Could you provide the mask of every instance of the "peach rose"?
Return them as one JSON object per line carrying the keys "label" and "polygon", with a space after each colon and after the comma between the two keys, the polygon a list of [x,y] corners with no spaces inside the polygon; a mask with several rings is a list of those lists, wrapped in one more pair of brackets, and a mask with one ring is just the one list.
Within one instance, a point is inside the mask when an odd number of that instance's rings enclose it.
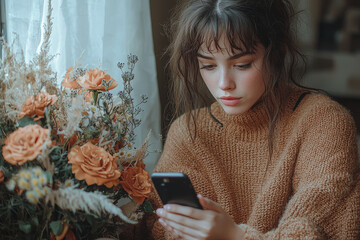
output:
{"label": "peach rose", "polygon": [[96,146],[89,142],[82,146],[76,146],[72,148],[68,155],[68,162],[72,164],[72,171],[75,175],[76,179],[81,180],[85,180],[88,185],[96,184],[100,186],[100,185],[104,185],[109,188],[118,185],[120,181],[121,172],[116,162],[116,158],[114,157],[104,149],[100,147]]}
{"label": "peach rose", "polygon": [[5,177],[5,176],[2,170],[0,170],[0,183],[4,181]]}
{"label": "peach rose", "polygon": [[20,165],[24,164],[25,162],[34,160],[41,152],[44,144],[49,134],[49,130],[42,127],[38,125],[28,125],[22,128],[19,128],[8,136],[5,140],[5,144],[2,149],[3,156],[6,161],[13,165],[19,164]]}
{"label": "peach rose", "polygon": [[29,97],[25,102],[19,115],[18,118],[21,118],[27,116],[33,116],[35,115],[38,116],[33,119],[36,121],[44,117],[45,107],[52,105],[56,102],[58,98],[54,95],[49,95],[49,94],[45,92],[41,92],[34,97],[34,96]]}
{"label": "peach rose", "polygon": [[128,167],[124,173],[123,171],[121,185],[132,198],[133,200],[139,204],[142,204],[143,202],[149,195],[153,190],[149,174],[146,170],[140,167],[130,167],[129,169]]}
{"label": "peach rose", "polygon": [[[86,71],[85,75],[79,77],[78,81],[77,81],[80,86],[85,89],[90,90],[94,90],[105,91],[110,90],[116,87],[118,83],[109,75],[104,71],[97,69],[90,69]],[[107,84],[108,84],[107,88],[103,85],[103,81]]]}
{"label": "peach rose", "polygon": [[76,89],[81,88],[79,84],[77,83],[77,79],[74,79],[73,75],[72,77],[73,67],[69,67],[66,73],[62,82],[62,85],[66,88],[72,89]]}

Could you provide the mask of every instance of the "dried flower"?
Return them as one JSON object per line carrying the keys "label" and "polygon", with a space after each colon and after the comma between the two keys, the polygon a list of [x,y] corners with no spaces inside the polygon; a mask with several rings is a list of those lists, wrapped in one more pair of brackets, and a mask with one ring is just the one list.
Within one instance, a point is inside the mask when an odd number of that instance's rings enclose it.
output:
{"label": "dried flower", "polygon": [[[0,80],[0,123],[2,136],[0,153],[0,184],[4,185],[0,190],[2,215],[0,221],[5,220],[8,224],[4,225],[1,238],[25,238],[29,235],[28,223],[31,224],[31,233],[38,233],[37,239],[75,239],[75,235],[82,239],[102,237],[110,232],[116,234],[123,226],[117,222],[110,221],[104,216],[117,217],[126,223],[134,224],[137,222],[131,220],[122,211],[120,199],[133,197],[139,201],[144,201],[140,194],[146,195],[146,181],[150,180],[146,172],[131,174],[129,167],[143,167],[140,163],[146,154],[120,152],[123,148],[130,149],[135,141],[134,129],[138,126],[138,104],[134,104],[131,82],[134,77],[134,68],[138,58],[129,54],[127,64],[120,63],[119,68],[125,79],[120,83],[124,84],[122,94],[113,94],[107,91],[116,87],[118,83],[104,71],[97,69],[87,69],[76,67],[70,67],[62,80],[62,86],[58,87],[56,73],[52,71],[50,63],[54,56],[49,56],[51,17],[49,13],[40,52],[28,65],[24,58],[17,60],[15,52],[4,43],[4,57],[1,62],[0,73],[3,77]],[[139,219],[146,208],[134,209],[131,218]],[[74,214],[61,226],[59,220],[69,215],[69,210]],[[121,169],[129,170],[128,178],[121,179]],[[99,225],[99,231],[89,232],[94,223]],[[132,195],[126,193],[121,184],[122,179]],[[47,12],[51,13],[51,1],[49,1]],[[33,125],[33,117],[38,125]],[[146,152],[143,146],[141,152]],[[134,183],[129,176],[133,176]]]}
{"label": "dried flower", "polygon": [[79,77],[78,81],[77,81],[80,86],[85,89],[90,90],[107,91],[112,89],[116,87],[117,83],[110,75],[106,74],[106,72],[102,70],[96,69],[91,69],[87,70],[84,76]]}
{"label": "dried flower", "polygon": [[93,93],[90,91],[86,91],[78,90],[78,94],[83,94],[85,98],[85,101],[89,103],[93,100]]}
{"label": "dried flower", "polygon": [[77,146],[73,147],[68,155],[68,162],[72,164],[72,171],[75,175],[75,178],[79,180],[85,180],[88,185],[96,184],[99,185],[104,185],[109,188],[118,185],[120,181],[121,172],[118,166],[114,157],[104,149],[100,147],[96,146],[89,142],[82,146],[83,147]]}
{"label": "dried flower", "polygon": [[129,167],[123,172],[122,177],[121,186],[125,189],[135,202],[142,204],[143,202],[149,195],[153,190],[149,174],[146,170],[140,167]]}
{"label": "dried flower", "polygon": [[44,117],[45,107],[52,105],[56,102],[58,98],[54,95],[49,95],[49,94],[45,92],[41,92],[34,97],[34,96],[29,97],[25,102],[19,115],[18,118],[22,118],[26,116],[36,116],[34,120],[36,121]]}
{"label": "dried flower", "polygon": [[3,156],[6,161],[13,165],[21,165],[28,161],[34,160],[41,152],[44,144],[46,140],[49,133],[49,130],[42,127],[38,125],[29,125],[18,129],[9,135],[5,140],[5,144],[2,149]]}
{"label": "dried flower", "polygon": [[82,87],[77,83],[77,77],[76,79],[73,73],[73,67],[69,67],[66,73],[62,82],[62,85],[67,88],[72,89],[77,89]]}

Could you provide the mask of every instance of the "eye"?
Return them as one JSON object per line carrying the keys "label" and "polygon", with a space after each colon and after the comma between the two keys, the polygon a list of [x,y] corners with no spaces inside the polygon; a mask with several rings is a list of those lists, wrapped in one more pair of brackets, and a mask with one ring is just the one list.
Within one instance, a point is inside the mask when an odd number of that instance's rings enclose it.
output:
{"label": "eye", "polygon": [[212,70],[217,66],[215,65],[203,65],[199,68],[202,70],[203,69],[208,70]]}
{"label": "eye", "polygon": [[235,65],[236,68],[241,69],[241,70],[246,69],[250,67],[252,63],[247,63],[249,64]]}

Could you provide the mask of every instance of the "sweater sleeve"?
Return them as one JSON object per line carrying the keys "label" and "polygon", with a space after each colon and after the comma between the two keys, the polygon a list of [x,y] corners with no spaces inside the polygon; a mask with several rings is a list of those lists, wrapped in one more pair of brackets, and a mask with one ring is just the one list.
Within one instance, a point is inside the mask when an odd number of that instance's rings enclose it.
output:
{"label": "sweater sleeve", "polygon": [[334,103],[317,107],[313,107],[304,113],[299,120],[298,129],[299,142],[296,163],[293,175],[293,193],[288,202],[277,227],[268,232],[263,233],[243,223],[239,226],[245,231],[245,239],[359,239],[360,218],[360,196],[359,165],[357,157],[356,134],[355,125],[349,113],[338,104]]}

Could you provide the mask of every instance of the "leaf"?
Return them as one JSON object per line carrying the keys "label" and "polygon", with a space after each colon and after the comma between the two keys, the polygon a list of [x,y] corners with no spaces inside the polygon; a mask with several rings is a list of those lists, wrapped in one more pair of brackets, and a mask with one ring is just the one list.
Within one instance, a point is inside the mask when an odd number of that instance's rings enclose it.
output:
{"label": "leaf", "polygon": [[31,224],[29,223],[25,223],[27,222],[21,221],[19,220],[18,222],[19,228],[21,231],[27,234],[31,232]]}
{"label": "leaf", "polygon": [[99,217],[94,214],[89,213],[89,214],[86,215],[86,219],[87,221],[90,225],[94,225],[95,224],[97,219],[99,219]]}
{"label": "leaf", "polygon": [[44,171],[45,174],[48,182],[49,183],[52,185],[53,183],[53,178],[50,172],[48,171]]}
{"label": "leaf", "polygon": [[32,221],[35,225],[36,226],[40,225],[39,224],[38,218],[37,217],[33,217],[32,220]]}
{"label": "leaf", "polygon": [[49,224],[52,231],[55,235],[60,235],[63,230],[63,228],[62,221],[60,220],[56,221],[49,222],[51,223]]}
{"label": "leaf", "polygon": [[18,120],[18,124],[20,127],[24,127],[28,125],[38,124],[33,120],[34,119],[28,116],[26,116]]}
{"label": "leaf", "polygon": [[141,208],[142,208],[144,212],[149,213],[153,213],[154,211],[154,210],[151,203],[148,201],[144,201],[142,205],[141,204]]}

